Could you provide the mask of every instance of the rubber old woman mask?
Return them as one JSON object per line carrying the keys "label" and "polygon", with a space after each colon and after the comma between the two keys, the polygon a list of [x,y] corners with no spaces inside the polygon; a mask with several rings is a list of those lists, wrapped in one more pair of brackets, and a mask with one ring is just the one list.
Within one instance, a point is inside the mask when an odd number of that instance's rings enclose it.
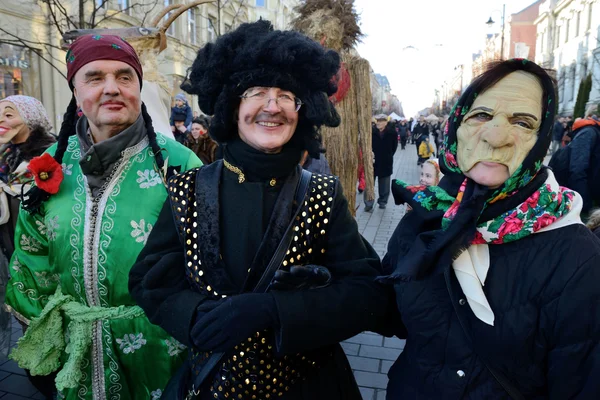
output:
{"label": "rubber old woman mask", "polygon": [[458,165],[465,175],[480,184],[493,188],[499,187],[517,170],[536,143],[542,118],[542,87],[536,76],[526,72],[517,71],[509,74],[476,98],[457,131],[457,157]]}

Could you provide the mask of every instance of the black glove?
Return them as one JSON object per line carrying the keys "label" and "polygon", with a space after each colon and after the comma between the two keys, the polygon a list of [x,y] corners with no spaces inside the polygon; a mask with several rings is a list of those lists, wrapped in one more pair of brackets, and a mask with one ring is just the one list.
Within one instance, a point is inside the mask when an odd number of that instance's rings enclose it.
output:
{"label": "black glove", "polygon": [[298,266],[292,266],[289,271],[277,270],[273,279],[269,287],[272,290],[294,290],[320,288],[329,285],[332,278],[329,270],[323,266],[308,264],[310,265]]}
{"label": "black glove", "polygon": [[278,324],[277,308],[274,298],[270,293],[245,293],[227,298],[220,304],[196,320],[190,335],[193,343],[200,351],[228,351],[255,333]]}

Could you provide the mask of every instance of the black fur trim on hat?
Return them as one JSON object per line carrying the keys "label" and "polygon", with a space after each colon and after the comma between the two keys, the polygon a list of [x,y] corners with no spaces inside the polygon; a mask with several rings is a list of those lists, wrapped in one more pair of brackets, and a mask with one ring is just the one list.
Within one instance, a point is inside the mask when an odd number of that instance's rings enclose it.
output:
{"label": "black fur trim on hat", "polygon": [[274,30],[270,21],[260,20],[254,23],[242,24],[238,29],[220,37],[215,43],[210,43],[200,50],[191,68],[189,78],[180,86],[184,91],[198,96],[198,104],[203,112],[212,116],[209,133],[218,143],[226,143],[237,136],[237,123],[234,115],[240,103],[240,97],[248,88],[256,86],[276,87],[293,92],[304,103],[299,112],[299,121],[291,143],[309,151],[317,159],[319,155],[320,145],[319,127],[323,125],[335,127],[340,124],[340,117],[328,97],[336,92],[337,88],[331,78],[336,74],[340,66],[340,56],[334,51],[325,49],[319,44],[299,32]]}

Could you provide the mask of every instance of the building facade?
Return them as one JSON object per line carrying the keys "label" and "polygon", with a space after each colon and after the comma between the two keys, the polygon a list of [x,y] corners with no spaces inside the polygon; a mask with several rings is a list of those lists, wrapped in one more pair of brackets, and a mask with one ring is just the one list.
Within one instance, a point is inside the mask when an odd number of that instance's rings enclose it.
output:
{"label": "building facade", "polygon": [[[43,3],[32,0],[1,0],[0,5],[0,98],[15,94],[23,94],[39,98],[46,108],[57,132],[72,94],[66,82],[65,52],[61,48],[61,33],[78,27],[95,28],[149,27],[162,10],[173,4],[187,4],[189,1],[177,0],[49,0]],[[173,96],[181,91],[179,88],[200,47],[244,22],[253,21],[261,17],[272,20],[277,29],[285,29],[289,25],[296,0],[216,0],[212,3],[200,5],[187,11],[176,19],[166,31],[168,46],[157,58],[158,70],[166,79]],[[200,111],[194,98],[188,95],[189,103],[195,111]],[[170,12],[157,25],[169,18]],[[56,11],[63,8],[63,14]]]}
{"label": "building facade", "polygon": [[597,0],[544,0],[540,6],[539,15],[535,22],[537,26],[536,62],[543,66],[555,69],[558,84],[559,106],[559,113],[563,115],[571,115],[575,104],[580,83],[588,74],[592,74],[592,88],[588,104],[600,102],[600,58],[598,42],[598,35],[600,24],[600,9]]}

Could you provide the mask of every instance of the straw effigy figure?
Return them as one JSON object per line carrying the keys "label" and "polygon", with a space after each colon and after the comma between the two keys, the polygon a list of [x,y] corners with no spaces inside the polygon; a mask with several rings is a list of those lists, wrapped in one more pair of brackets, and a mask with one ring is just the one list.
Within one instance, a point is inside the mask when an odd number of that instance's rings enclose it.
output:
{"label": "straw effigy figure", "polygon": [[[341,125],[336,128],[323,127],[321,132],[326,153],[332,172],[340,178],[351,212],[355,213],[357,174],[359,163],[363,164],[366,178],[365,200],[374,200],[374,187],[373,160],[371,142],[371,126],[372,106],[370,84],[370,66],[368,61],[358,56],[354,47],[362,35],[358,22],[358,16],[354,9],[354,0],[307,0],[295,9],[298,16],[292,23],[294,28],[321,43],[324,47],[339,51],[343,63],[337,75],[338,92],[331,97],[341,118]],[[359,149],[362,150],[362,158],[359,157]]]}
{"label": "straw effigy figure", "polygon": [[[171,105],[171,97],[170,86],[165,77],[158,70],[158,55],[167,48],[167,41],[166,32],[170,25],[181,15],[189,9],[202,4],[211,3],[217,0],[198,0],[187,4],[173,4],[164,8],[147,27],[116,28],[104,29],[79,29],[66,32],[63,36],[63,49],[68,49],[70,43],[79,37],[88,34],[96,34],[115,35],[123,38],[134,48],[142,64],[144,75],[141,94],[142,100],[146,106],[149,114],[152,118],[153,126],[157,132],[169,137],[173,137],[169,121]],[[163,19],[170,11],[171,13],[167,19],[163,21]]]}

